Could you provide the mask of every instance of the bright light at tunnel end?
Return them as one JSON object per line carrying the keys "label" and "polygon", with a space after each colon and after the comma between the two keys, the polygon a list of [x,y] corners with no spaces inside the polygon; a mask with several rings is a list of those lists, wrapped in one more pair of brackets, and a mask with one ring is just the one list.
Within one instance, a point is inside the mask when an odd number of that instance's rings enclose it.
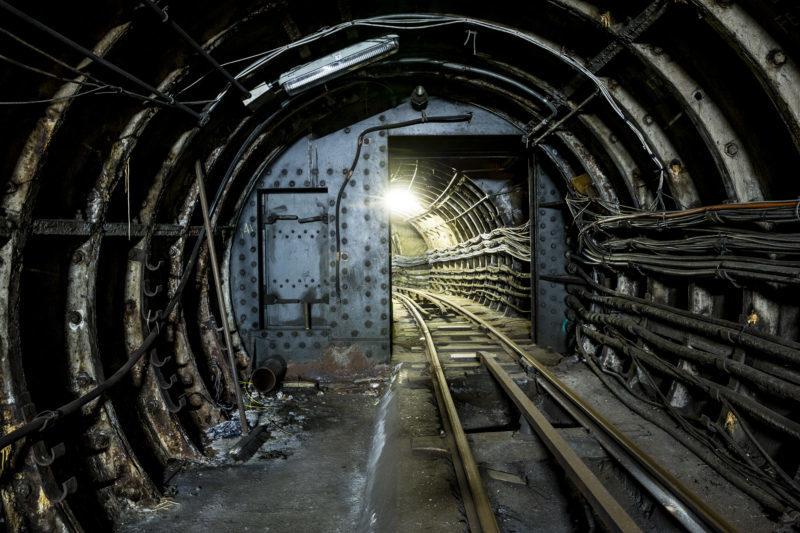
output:
{"label": "bright light at tunnel end", "polygon": [[410,218],[420,214],[425,211],[416,196],[404,187],[393,187],[388,189],[384,197],[384,202],[391,215],[402,218]]}

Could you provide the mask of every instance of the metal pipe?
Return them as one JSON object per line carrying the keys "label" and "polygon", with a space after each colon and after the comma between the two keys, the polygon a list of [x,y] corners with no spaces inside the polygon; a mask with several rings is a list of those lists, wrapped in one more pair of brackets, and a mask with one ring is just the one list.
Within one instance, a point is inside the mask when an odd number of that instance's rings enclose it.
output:
{"label": "metal pipe", "polygon": [[251,93],[221,65],[196,41],[183,30],[177,23],[170,19],[168,13],[159,7],[151,0],[144,0],[161,18],[161,22],[168,22],[177,33],[192,47],[199,53],[218,71],[238,90],[240,91],[245,98],[250,98]]}
{"label": "metal pipe", "polygon": [[252,372],[250,380],[254,389],[261,393],[267,393],[275,389],[285,376],[287,367],[286,362],[280,355],[273,355],[255,370]]}
{"label": "metal pipe", "polygon": [[209,214],[204,182],[204,174],[202,163],[198,160],[195,165],[196,174],[199,185],[200,200],[206,233],[211,265],[220,315],[233,382],[231,387],[234,389],[243,435],[247,435],[249,430],[241,392],[238,381],[238,376],[230,331],[225,308],[214,240]]}

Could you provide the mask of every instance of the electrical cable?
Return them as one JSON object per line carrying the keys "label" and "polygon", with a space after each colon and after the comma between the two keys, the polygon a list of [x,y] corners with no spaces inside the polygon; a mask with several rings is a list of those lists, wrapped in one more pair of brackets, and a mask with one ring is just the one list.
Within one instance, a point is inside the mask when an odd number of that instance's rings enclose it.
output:
{"label": "electrical cable", "polygon": [[[640,397],[623,384],[618,388],[604,376],[600,366],[584,348],[580,335],[580,328],[575,328],[576,346],[583,360],[613,394],[626,406],[641,417],[655,425],[680,442],[721,475],[739,489],[752,497],[766,508],[777,514],[783,513],[787,507],[773,492],[770,487],[763,487],[750,476],[743,473],[732,462],[732,458],[722,452],[719,447],[709,443],[701,434],[699,439],[691,432],[683,433],[674,425],[675,419],[649,407],[645,409],[627,396],[632,396],[637,400],[651,405],[653,402]],[[620,389],[624,389],[625,395]],[[657,404],[663,408],[663,404]]]}
{"label": "electrical cable", "polygon": [[[98,92],[95,94],[122,94],[143,101],[150,102],[163,107],[172,107],[169,103],[152,97],[134,92],[117,85],[109,84],[101,80],[89,73],[74,67],[17,36],[4,28],[0,27],[0,33],[4,34],[18,42],[33,51],[49,59],[57,64],[92,82],[84,81],[80,82],[59,76],[49,72],[21,63],[9,58],[2,58],[21,67],[41,74],[59,79],[67,83],[79,83],[82,85],[93,85],[105,89],[109,89],[109,92]],[[51,99],[47,100],[43,100],[31,101],[11,102],[7,105],[19,105],[27,103],[47,103],[59,100]],[[217,100],[207,100],[209,101],[180,102],[186,104],[194,104],[214,102]]]}
{"label": "electrical cable", "polygon": [[[83,406],[100,396],[123,379],[148,350],[164,328],[158,327],[152,329],[141,345],[131,353],[127,361],[108,378],[86,394],[54,410],[49,410],[11,432],[0,437],[0,450],[35,432],[43,430],[62,418],[79,411]],[[224,174],[210,207],[212,231],[216,224],[214,218],[218,204],[236,166],[245,152],[265,128],[284,109],[279,109],[257,125],[237,152]],[[160,317],[156,319],[156,324],[163,325],[176,307],[191,277],[199,255],[202,243],[206,235],[205,228],[201,227],[191,254],[172,297]]]}
{"label": "electrical cable", "polygon": [[424,115],[420,118],[402,122],[371,127],[364,130],[358,136],[356,152],[350,168],[346,174],[338,193],[335,205],[336,262],[336,278],[335,283],[337,296],[340,296],[341,292],[340,274],[342,257],[341,246],[340,217],[340,209],[342,197],[346,186],[353,174],[358,163],[365,135],[378,131],[396,129],[424,123],[443,123],[466,122],[472,120],[472,114],[444,116],[428,116]]}
{"label": "electrical cable", "polygon": [[4,9],[27,23],[87,57],[111,70],[117,74],[163,99],[165,104],[176,107],[191,115],[199,121],[202,121],[202,116],[163,92],[114,64],[95,54],[90,50],[87,49],[13,6],[4,0],[0,0],[0,8]]}

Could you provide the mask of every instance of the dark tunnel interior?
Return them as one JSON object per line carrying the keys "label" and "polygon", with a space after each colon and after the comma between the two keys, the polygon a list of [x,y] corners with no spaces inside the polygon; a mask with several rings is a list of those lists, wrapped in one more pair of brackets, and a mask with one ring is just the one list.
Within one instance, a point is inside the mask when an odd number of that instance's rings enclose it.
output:
{"label": "dark tunnel interior", "polygon": [[[648,424],[660,425],[753,503],[762,522],[736,522],[738,529],[792,531],[800,525],[800,323],[800,4],[791,0],[690,0],[478,2],[254,1],[26,2],[0,0],[0,421],[0,522],[7,531],[121,531],[132,510],[151,509],[170,496],[171,479],[190,465],[217,465],[209,431],[243,423],[244,408],[282,380],[313,383],[319,392],[399,372],[397,348],[406,342],[406,299],[445,309],[434,297],[453,298],[515,328],[572,383],[569,368],[589,369],[581,379],[613,393]],[[252,372],[278,355],[286,362],[255,379]],[[491,431],[523,431],[513,417]],[[595,521],[590,515],[569,527],[583,531]],[[200,192],[208,195],[208,240]],[[521,519],[505,531],[536,530]],[[328,404],[318,412],[347,419]],[[358,523],[340,530],[381,530]]]}

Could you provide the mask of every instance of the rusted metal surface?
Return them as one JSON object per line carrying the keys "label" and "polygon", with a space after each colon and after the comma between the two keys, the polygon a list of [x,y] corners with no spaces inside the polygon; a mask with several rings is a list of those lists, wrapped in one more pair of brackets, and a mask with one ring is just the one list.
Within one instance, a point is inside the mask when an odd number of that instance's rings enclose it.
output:
{"label": "rusted metal surface", "polygon": [[[643,106],[627,91],[614,80],[604,78],[603,81],[619,104],[626,110],[631,120],[635,122],[647,139],[650,145],[660,161],[663,168],[668,168],[672,161],[684,161],[665,132],[656,122],[652,120]],[[666,172],[665,177],[671,194],[682,208],[689,208],[699,206],[699,196],[691,175],[691,170],[682,163],[680,172]]]}
{"label": "rusted metal surface", "polygon": [[[169,319],[169,329],[173,342],[175,361],[178,368],[177,372],[186,394],[190,415],[198,426],[202,429],[218,424],[223,418],[219,409],[212,403],[210,395],[199,369],[187,337],[186,318],[184,314],[182,305],[177,305]],[[170,273],[167,290],[170,298],[174,295],[177,290],[183,271],[183,254],[186,242],[186,236],[181,236],[170,248],[169,253],[170,259],[169,266]],[[197,199],[197,190],[198,186],[195,180],[188,189],[178,217],[179,224],[186,225],[194,209]]]}
{"label": "rusted metal surface", "polygon": [[580,161],[584,168],[589,174],[602,199],[614,205],[619,206],[619,199],[613,186],[609,181],[602,168],[598,163],[594,156],[574,134],[568,131],[555,133],[575,155]]}
{"label": "rusted metal surface", "polygon": [[755,21],[740,4],[733,2],[725,3],[709,0],[693,0],[693,4],[700,7],[706,19],[737,51],[758,79],[780,113],[789,131],[796,148],[800,151],[800,98],[797,91],[800,86],[800,72],[797,65],[781,48],[777,41]]}
{"label": "rusted metal surface", "polygon": [[[157,490],[137,459],[127,440],[111,401],[101,397],[85,406],[81,412],[91,422],[84,433],[91,450],[83,455],[90,476],[99,487],[97,497],[111,520],[115,519],[128,505],[142,501],[151,501],[158,496]],[[100,236],[95,236],[77,248],[69,269],[66,304],[67,314],[64,326],[68,360],[71,378],[70,387],[75,397],[85,394],[103,381],[104,375],[98,346],[96,324],[96,294]],[[82,453],[88,450],[75,450]]]}
{"label": "rusted metal surface", "polygon": [[[208,246],[203,244],[196,266],[196,281],[199,286],[198,317],[200,325],[201,345],[214,381],[215,396],[220,397],[224,393],[224,400],[229,403],[236,397],[231,384],[247,378],[244,371],[250,366],[250,360],[247,353],[242,347],[237,334],[237,342],[234,346],[234,356],[237,362],[237,376],[234,380],[223,352],[220,335],[221,330],[211,310],[209,289],[209,257]],[[218,205],[224,204],[236,180],[250,157],[260,149],[265,138],[265,133],[256,138],[237,162],[229,179],[224,186]],[[228,313],[229,323],[235,324],[231,311],[230,290],[228,268],[224,268],[223,285],[223,295],[224,306],[221,312]],[[221,153],[221,149],[212,153],[205,163],[208,170]],[[217,226],[220,210],[216,210],[211,217],[211,224]],[[246,125],[246,120],[240,123],[234,134]],[[230,240],[224,244],[225,251],[230,249]]]}
{"label": "rusted metal surface", "polygon": [[[147,108],[133,115],[121,133],[118,141],[113,144],[98,179],[88,195],[86,213],[87,219],[94,224],[103,221],[114,189],[128,170],[128,162],[140,136],[158,110],[153,108]],[[97,262],[100,256],[101,240],[99,235],[95,235],[83,244],[82,251],[85,257],[92,259],[83,276],[70,276],[68,293],[75,295],[74,305],[82,308],[70,310],[76,314],[71,317],[70,324],[80,323],[79,313],[88,324],[94,324],[97,271]],[[82,366],[80,371],[73,362],[73,376],[91,366],[96,370],[93,380],[103,376],[99,372],[102,367],[101,358],[97,344],[97,332],[87,327],[70,331],[76,337],[68,343],[71,358]],[[140,399],[140,405],[148,408],[139,411],[139,415],[144,417],[144,421],[160,415],[164,430],[173,434],[162,439],[158,430],[148,432],[145,424],[145,435],[151,436],[151,443],[157,453],[164,440],[179,444],[188,441],[178,426],[166,424],[170,419],[157,410],[160,406],[167,413],[159,392],[157,398],[143,403]],[[132,351],[138,348],[145,336],[136,337],[137,322],[141,328],[140,316],[132,317],[140,308],[141,283],[134,290],[126,278],[126,311],[124,319],[128,349]],[[134,383],[142,382],[144,394],[156,392],[152,375],[142,369],[142,362],[132,372]],[[173,84],[178,74],[173,72],[160,86],[164,90]],[[197,457],[190,446],[185,446],[176,453],[186,452],[191,457]],[[110,516],[115,517],[119,510],[106,508]],[[110,428],[103,428],[110,434],[121,433],[121,429],[112,433]],[[130,265],[127,273],[131,277]],[[88,362],[82,359],[89,356]],[[163,457],[165,464],[168,457]],[[130,345],[133,339],[135,346]]]}
{"label": "rusted metal surface", "polygon": [[[747,147],[739,137],[719,107],[699,85],[680,65],[665,54],[656,54],[651,47],[641,44],[633,44],[632,48],[640,58],[659,72],[662,80],[680,102],[705,142],[716,163],[731,200],[747,202],[763,199],[763,193]],[[737,150],[734,154],[727,146],[736,146]]]}
{"label": "rusted metal surface", "polygon": [[[22,268],[22,253],[27,241],[27,230],[30,223],[33,205],[39,192],[38,176],[45,159],[47,150],[62,123],[71,103],[70,96],[76,94],[85,78],[79,75],[73,82],[64,85],[54,94],[55,102],[48,106],[25,143],[10,179],[10,186],[0,202],[0,206],[15,228],[10,238],[0,249],[0,355],[0,371],[2,394],[0,401],[0,427],[5,434],[23,423],[22,407],[29,401],[23,368],[19,329],[20,276]],[[25,443],[17,443],[2,460],[6,478],[14,475],[16,485],[3,483],[0,492],[8,525],[13,531],[31,528],[40,531],[67,531],[75,521],[67,503],[54,504],[44,493],[42,480],[19,453]],[[128,25],[124,24],[113,28],[103,36],[93,50],[96,55],[105,55],[127,30]]]}
{"label": "rusted metal surface", "polygon": [[634,202],[635,207],[649,206],[654,197],[641,178],[641,171],[628,150],[616,137],[609,127],[598,117],[592,114],[581,114],[578,119],[594,133],[596,138],[611,158],[623,179]]}
{"label": "rusted metal surface", "polygon": [[[173,364],[164,366],[163,362],[169,358],[169,354],[159,354],[157,348],[152,348],[149,359],[145,357],[132,369],[131,376],[135,386],[139,388],[137,403],[139,407],[139,415],[156,455],[163,464],[174,458],[185,458],[189,460],[200,460],[200,454],[184,430],[174,411],[186,400],[177,387],[164,387],[176,378],[170,373],[176,370]],[[150,233],[134,246],[129,257],[125,280],[125,343],[130,354],[137,349],[146,336],[144,328],[151,328],[161,310],[152,308],[151,294],[158,295],[157,287],[150,287],[144,272],[152,267],[150,263],[162,264],[163,260],[150,257]],[[182,135],[172,147],[167,157],[156,174],[137,217],[146,225],[150,225],[155,221],[156,211],[175,164],[197,131],[191,130]],[[181,76],[181,71],[173,71],[163,83],[168,86]],[[194,377],[182,376],[182,381],[194,381]]]}
{"label": "rusted metal surface", "polygon": [[387,368],[385,364],[376,364],[366,356],[362,347],[357,344],[343,343],[334,343],[327,346],[319,360],[311,362],[288,361],[286,376],[287,380],[297,379],[306,380],[335,381],[367,376],[377,377],[384,374]]}
{"label": "rusted metal surface", "polygon": [[[161,369],[154,360],[156,352],[151,349],[150,358],[145,358],[133,368],[131,377],[138,390],[136,402],[144,433],[153,447],[154,453],[165,466],[170,459],[200,460],[201,455],[186,434],[173,411],[176,405],[168,390],[159,386],[160,377],[169,381],[171,377],[161,375]],[[146,335],[144,330],[148,315],[157,311],[150,309],[144,311],[142,298],[143,274],[146,261],[129,260],[125,280],[125,343],[129,353],[137,349],[143,342]],[[134,249],[144,253],[143,243],[139,243]]]}
{"label": "rusted metal surface", "polygon": [[[611,18],[608,25],[602,24],[617,39],[610,43],[594,57],[587,61],[586,66],[590,71],[596,73],[607,64],[625,48],[624,43],[629,43],[636,39],[657,21],[667,10],[669,5],[667,0],[654,0],[648,4],[645,9],[632,19],[628,20],[623,24]],[[591,16],[597,14],[597,8],[585,14]]]}
{"label": "rusted metal surface", "polygon": [[[198,159],[195,164],[196,177],[199,185],[198,189],[206,233],[206,240],[209,256],[209,260],[213,277],[214,287],[218,305],[227,355],[231,372],[236,378],[237,372],[237,364],[232,342],[227,310],[225,305],[222,284],[220,279],[219,264],[216,252],[215,234],[211,225],[205,187],[204,171],[201,163]],[[234,390],[236,402],[240,417],[240,421],[243,435],[247,435],[249,431],[241,390],[240,380],[236,379],[231,385]]]}
{"label": "rusted metal surface", "polygon": [[[195,278],[198,288],[197,320],[199,324],[200,344],[206,361],[206,365],[210,370],[212,382],[214,397],[227,403],[233,403],[234,393],[231,387],[233,379],[223,351],[217,320],[211,310],[210,305],[208,273],[208,257],[207,248],[204,244],[197,261]],[[244,378],[241,374],[237,379]]]}
{"label": "rusted metal surface", "polygon": [[[132,452],[110,401],[100,399],[85,406],[82,411],[84,417],[94,417],[93,424],[85,434],[94,449],[87,457],[90,474],[102,488],[97,491],[97,496],[111,521],[115,520],[129,503],[157,497],[157,491]],[[78,396],[83,395],[103,380],[103,367],[96,327],[96,307],[98,268],[102,239],[101,235],[95,233],[79,247],[70,267],[67,285],[67,299],[66,338],[72,390]],[[157,110],[146,109],[134,115],[111,150],[104,164],[100,175],[87,199],[86,215],[90,223],[103,222],[112,192],[126,170],[127,162],[139,136]]]}
{"label": "rusted metal surface", "polygon": [[[76,236],[89,237],[96,231],[108,237],[136,237],[140,238],[149,235],[153,237],[177,237],[184,233],[196,236],[199,232],[199,226],[186,228],[173,224],[145,224],[137,223],[105,222],[96,227],[86,220],[72,219],[37,219],[32,222],[31,233],[35,235],[60,236]],[[0,229],[0,236],[5,233],[4,229]]]}

